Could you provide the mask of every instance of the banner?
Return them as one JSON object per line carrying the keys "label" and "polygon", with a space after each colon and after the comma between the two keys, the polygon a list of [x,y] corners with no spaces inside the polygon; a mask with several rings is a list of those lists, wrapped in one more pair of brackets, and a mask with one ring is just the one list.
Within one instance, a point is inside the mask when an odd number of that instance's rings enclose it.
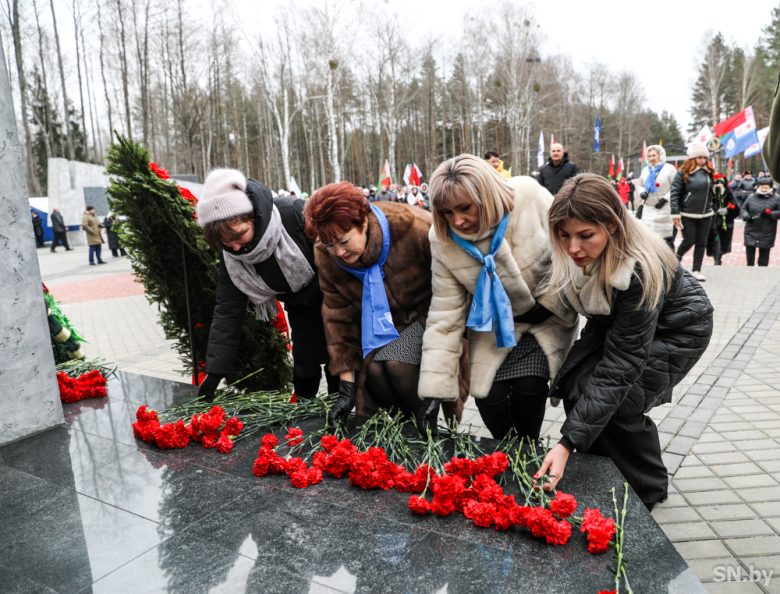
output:
{"label": "banner", "polygon": [[540,169],[544,164],[544,139],[543,132],[540,132],[538,148],[537,153],[537,165]]}
{"label": "banner", "polygon": [[601,128],[600,115],[597,115],[594,130],[594,139],[593,152],[600,152],[600,132]]}
{"label": "banner", "polygon": [[760,153],[765,140],[767,136],[769,131],[769,126],[757,131],[757,141],[749,146],[744,152],[744,158],[749,158],[756,155]]}

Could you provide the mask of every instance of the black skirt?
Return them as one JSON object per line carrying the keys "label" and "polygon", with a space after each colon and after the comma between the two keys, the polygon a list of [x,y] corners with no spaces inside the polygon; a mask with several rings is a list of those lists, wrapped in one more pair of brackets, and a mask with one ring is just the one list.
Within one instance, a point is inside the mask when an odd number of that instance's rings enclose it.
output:
{"label": "black skirt", "polygon": [[548,360],[532,333],[526,332],[521,337],[518,343],[508,355],[496,373],[494,381],[502,381],[514,379],[521,377],[532,376],[547,378],[550,376]]}

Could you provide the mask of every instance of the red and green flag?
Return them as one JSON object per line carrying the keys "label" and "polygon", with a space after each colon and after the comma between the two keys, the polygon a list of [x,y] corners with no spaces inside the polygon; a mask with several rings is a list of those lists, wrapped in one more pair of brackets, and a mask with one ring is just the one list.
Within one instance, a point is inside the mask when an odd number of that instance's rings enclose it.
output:
{"label": "red and green flag", "polygon": [[618,162],[616,176],[616,178],[619,182],[621,178],[622,180],[624,168],[624,162],[622,157],[621,157]]}
{"label": "red and green flag", "polygon": [[377,183],[377,187],[381,186],[387,188],[392,184],[391,173],[390,171],[389,160],[386,159],[385,163],[380,173],[378,182]]}
{"label": "red and green flag", "polygon": [[614,155],[615,154],[611,155],[611,159],[608,172],[608,177],[613,178],[615,174],[615,160]]}

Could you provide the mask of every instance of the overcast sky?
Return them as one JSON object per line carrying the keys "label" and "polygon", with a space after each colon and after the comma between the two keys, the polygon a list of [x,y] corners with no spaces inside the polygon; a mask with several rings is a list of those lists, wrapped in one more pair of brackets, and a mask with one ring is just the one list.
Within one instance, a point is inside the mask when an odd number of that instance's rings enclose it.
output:
{"label": "overcast sky", "polygon": [[[729,43],[734,42],[751,52],[770,17],[772,8],[780,3],[772,0],[741,0],[727,3],[683,0],[646,2],[618,0],[601,0],[594,2],[579,0],[537,0],[530,2],[511,2],[519,6],[531,6],[543,38],[542,57],[564,54],[570,56],[576,69],[594,61],[605,63],[614,74],[628,69],[637,75],[645,91],[646,106],[657,112],[668,110],[676,116],[684,134],[687,128],[690,96],[703,50],[711,33],[721,31]],[[457,38],[465,13],[483,7],[488,14],[494,10],[496,19],[507,18],[498,12],[500,3],[471,0],[373,0],[385,4],[400,15],[413,37],[427,35],[446,41],[449,36]],[[243,24],[255,22],[261,30],[272,26],[274,9],[290,0],[263,0],[259,2],[222,0],[227,5],[231,5]],[[292,6],[317,4],[319,0],[295,0]],[[369,41],[356,31],[355,40],[362,44]],[[734,7],[734,14],[728,15],[726,6]],[[769,122],[757,122],[760,128]]]}

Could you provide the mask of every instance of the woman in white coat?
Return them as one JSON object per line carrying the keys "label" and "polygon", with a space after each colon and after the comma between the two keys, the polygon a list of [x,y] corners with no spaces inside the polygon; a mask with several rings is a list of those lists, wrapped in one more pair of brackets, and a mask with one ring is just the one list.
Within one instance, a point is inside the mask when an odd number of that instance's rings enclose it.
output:
{"label": "woman in white coat", "polygon": [[657,233],[673,248],[674,238],[674,228],[671,214],[670,191],[676,172],[675,168],[670,164],[666,163],[666,151],[661,145],[652,145],[647,148],[646,154],[648,165],[643,168],[641,175],[641,188],[640,195],[642,199],[641,220],[648,227]]}
{"label": "woman in white coat", "polygon": [[546,217],[553,197],[531,177],[516,177],[505,181],[486,161],[465,153],[441,164],[430,178],[430,194],[434,225],[430,232],[432,263],[432,299],[424,335],[419,387],[423,404],[417,416],[420,428],[430,427],[435,431],[440,402],[458,399],[458,367],[464,329],[468,336],[470,368],[470,390],[487,428],[495,438],[503,437],[514,425],[519,435],[537,440],[544,416],[549,377],[557,371],[575,336],[577,315],[551,290],[545,291],[541,285],[552,260]]}

